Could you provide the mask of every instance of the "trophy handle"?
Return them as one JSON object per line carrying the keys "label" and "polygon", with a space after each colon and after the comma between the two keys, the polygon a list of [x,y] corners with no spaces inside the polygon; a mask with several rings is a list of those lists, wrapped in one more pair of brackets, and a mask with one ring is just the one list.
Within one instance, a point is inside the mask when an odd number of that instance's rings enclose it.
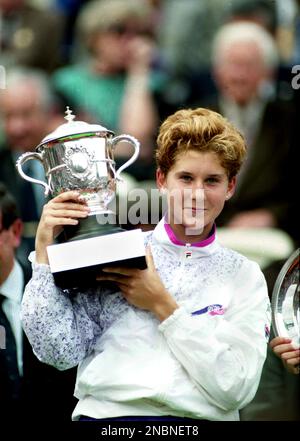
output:
{"label": "trophy handle", "polygon": [[114,137],[112,140],[112,148],[114,149],[118,143],[123,141],[127,142],[133,146],[135,150],[134,153],[131,158],[127,161],[121,166],[119,168],[116,172],[115,177],[117,180],[121,180],[120,175],[120,173],[135,161],[139,155],[140,145],[139,141],[137,139],[130,135],[123,135],[125,134]]}
{"label": "trophy handle", "polygon": [[29,176],[25,174],[22,168],[22,164],[23,164],[29,160],[37,159],[39,161],[43,164],[42,155],[38,153],[30,152],[26,152],[19,157],[16,162],[16,166],[18,171],[22,178],[30,182],[38,184],[43,186],[44,188],[44,193],[46,197],[49,193],[50,189],[49,185],[45,182],[36,179]]}

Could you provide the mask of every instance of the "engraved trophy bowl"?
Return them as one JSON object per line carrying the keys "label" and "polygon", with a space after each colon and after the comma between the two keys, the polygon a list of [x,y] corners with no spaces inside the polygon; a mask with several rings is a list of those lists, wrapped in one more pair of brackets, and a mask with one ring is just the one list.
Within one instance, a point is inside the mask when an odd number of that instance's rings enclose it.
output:
{"label": "engraved trophy bowl", "polygon": [[300,296],[299,274],[300,266],[300,249],[297,249],[289,258],[283,266],[276,280],[272,295],[272,322],[275,336],[280,336],[290,338],[295,346],[299,347],[300,343],[300,302],[299,304]]}
{"label": "engraved trophy bowl", "polygon": [[[90,209],[89,216],[85,219],[81,219],[77,226],[66,226],[58,239],[61,242],[88,238],[100,235],[123,231],[116,223],[116,214],[108,207],[116,194],[116,185],[122,171],[135,161],[138,156],[140,144],[134,137],[125,134],[117,136],[111,131],[100,125],[87,123],[82,121],[74,121],[75,116],[67,106],[65,118],[67,122],[57,127],[55,131],[45,137],[36,148],[36,152],[26,152],[18,158],[16,165],[19,174],[26,180],[43,186],[45,196],[55,197],[61,193],[70,190],[75,190],[80,192]],[[116,171],[114,157],[114,150],[120,142],[126,142],[134,146],[134,154]],[[46,182],[35,179],[27,175],[22,169],[22,165],[29,160],[37,160],[41,162],[45,171]]]}

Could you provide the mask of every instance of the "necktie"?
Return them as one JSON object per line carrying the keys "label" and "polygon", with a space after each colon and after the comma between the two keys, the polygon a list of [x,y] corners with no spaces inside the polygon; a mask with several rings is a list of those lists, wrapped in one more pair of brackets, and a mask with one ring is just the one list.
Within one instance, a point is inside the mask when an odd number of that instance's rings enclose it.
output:
{"label": "necktie", "polygon": [[17,400],[18,400],[20,392],[20,378],[18,369],[17,358],[16,344],[14,335],[9,322],[4,312],[3,311],[2,304],[5,297],[0,293],[0,324],[1,328],[0,355],[0,397],[1,404],[10,404]]}

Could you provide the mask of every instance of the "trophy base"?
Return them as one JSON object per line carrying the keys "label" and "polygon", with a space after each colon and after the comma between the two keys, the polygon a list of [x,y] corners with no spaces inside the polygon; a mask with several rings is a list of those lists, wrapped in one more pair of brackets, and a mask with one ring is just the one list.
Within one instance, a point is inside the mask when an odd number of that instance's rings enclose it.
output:
{"label": "trophy base", "polygon": [[72,226],[65,226],[63,230],[60,234],[56,239],[58,243],[63,243],[71,241],[86,239],[98,236],[104,236],[102,235],[112,234],[124,231],[118,224],[116,219],[116,215],[112,212],[107,212],[95,215],[91,215],[84,219],[80,219],[78,225]]}
{"label": "trophy base", "polygon": [[120,261],[114,262],[110,262],[105,264],[99,265],[95,265],[88,267],[81,268],[53,273],[55,283],[59,288],[64,289],[84,289],[91,288],[95,287],[100,284],[104,288],[109,289],[113,292],[120,291],[116,283],[107,281],[97,281],[95,278],[101,274],[101,269],[106,266],[120,266],[130,268],[144,269],[147,267],[145,263],[145,258],[141,257],[136,258],[128,259]]}
{"label": "trophy base", "polygon": [[101,274],[101,268],[111,266],[129,267],[143,269],[147,267],[145,256],[145,250],[143,233],[140,229],[130,230],[129,231],[119,228],[119,232],[92,237],[80,240],[75,240],[51,245],[47,247],[50,268],[55,280],[56,285],[63,289],[78,288],[86,289],[95,286],[100,283],[104,286],[118,290],[117,285],[107,282],[97,282],[96,277]]}

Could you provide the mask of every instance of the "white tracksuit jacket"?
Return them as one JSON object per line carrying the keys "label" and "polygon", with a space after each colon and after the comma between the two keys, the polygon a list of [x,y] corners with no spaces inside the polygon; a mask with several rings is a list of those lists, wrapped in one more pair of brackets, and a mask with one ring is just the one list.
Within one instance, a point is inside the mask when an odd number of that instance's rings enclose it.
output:
{"label": "white tracksuit jacket", "polygon": [[171,316],[161,323],[151,313],[129,305],[119,292],[113,293],[101,290],[71,293],[61,291],[56,287],[48,265],[33,264],[33,276],[26,288],[22,305],[22,314],[24,329],[39,359],[62,370],[79,365],[74,395],[79,399],[71,418],[77,420],[82,415],[98,418],[137,415],[168,415],[211,420],[239,420],[238,410],[246,405],[255,395],[266,355],[270,321],[270,308],[265,280],[257,264],[235,252],[221,246],[214,235],[196,246],[179,245],[166,228],[162,219],[153,232],[145,233],[145,242],[150,243],[155,265],[164,284],[180,306]]}

